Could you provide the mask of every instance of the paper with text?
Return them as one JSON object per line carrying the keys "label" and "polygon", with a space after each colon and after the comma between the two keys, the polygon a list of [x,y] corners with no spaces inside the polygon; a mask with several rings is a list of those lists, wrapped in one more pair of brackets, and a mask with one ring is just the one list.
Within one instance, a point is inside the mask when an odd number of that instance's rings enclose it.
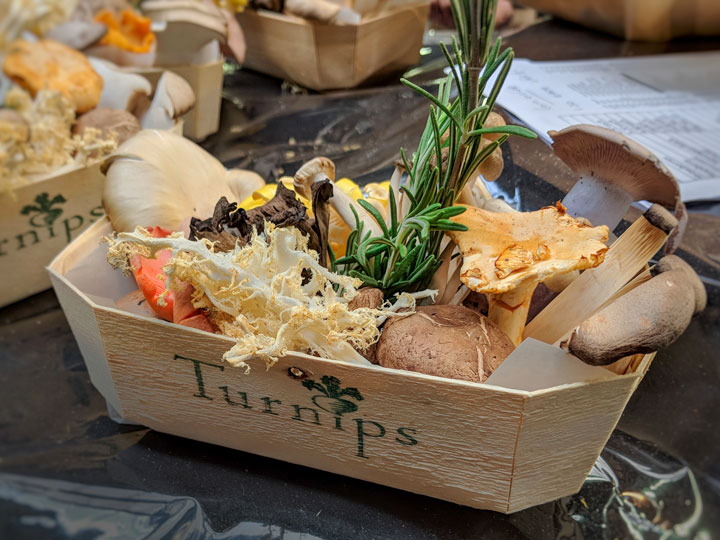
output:
{"label": "paper with text", "polygon": [[550,143],[547,130],[559,130],[572,124],[594,124],[621,132],[649,149],[661,159],[677,178],[684,201],[720,200],[720,52],[710,52],[581,61],[537,62],[516,58],[497,102]]}

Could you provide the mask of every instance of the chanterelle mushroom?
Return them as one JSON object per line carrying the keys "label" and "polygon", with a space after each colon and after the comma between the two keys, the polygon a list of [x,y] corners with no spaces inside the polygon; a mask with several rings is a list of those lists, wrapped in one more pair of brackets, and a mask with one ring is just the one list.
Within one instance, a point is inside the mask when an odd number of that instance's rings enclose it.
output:
{"label": "chanterelle mushroom", "polygon": [[460,280],[472,290],[489,295],[489,318],[503,330],[515,345],[520,344],[532,294],[538,283],[555,275],[596,266],[602,262],[607,248],[608,229],[604,226],[592,227],[568,215],[559,203],[556,207],[547,207],[535,212],[497,213],[471,207],[451,220],[467,226],[469,231],[449,233],[464,256]]}
{"label": "chanterelle mushroom", "polygon": [[550,131],[549,135],[553,140],[553,150],[580,178],[562,201],[571,215],[584,217],[594,225],[606,225],[611,231],[615,228],[634,201],[647,200],[672,209],[679,224],[678,229],[668,241],[666,252],[671,253],[679,243],[687,218],[676,179],[654,154],[644,147],[621,134],[603,127],[588,125],[574,125],[559,131]]}

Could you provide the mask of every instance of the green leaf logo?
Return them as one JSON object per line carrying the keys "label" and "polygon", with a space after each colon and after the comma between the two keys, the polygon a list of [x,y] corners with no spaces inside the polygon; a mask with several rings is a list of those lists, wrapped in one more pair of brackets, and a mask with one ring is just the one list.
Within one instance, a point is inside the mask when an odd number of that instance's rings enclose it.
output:
{"label": "green leaf logo", "polygon": [[44,192],[37,195],[34,200],[36,204],[25,205],[21,210],[21,215],[30,215],[29,224],[35,227],[51,226],[58,217],[63,213],[63,209],[56,206],[66,202],[65,198],[59,194],[50,199],[48,192]]}
{"label": "green leaf logo", "polygon": [[337,416],[357,411],[358,406],[355,402],[343,398],[351,398],[361,402],[363,398],[357,388],[352,387],[341,389],[341,381],[335,377],[329,376],[323,376],[320,384],[311,379],[306,379],[302,381],[302,385],[311,391],[318,391],[321,393],[312,397],[313,403],[322,410],[329,412]]}

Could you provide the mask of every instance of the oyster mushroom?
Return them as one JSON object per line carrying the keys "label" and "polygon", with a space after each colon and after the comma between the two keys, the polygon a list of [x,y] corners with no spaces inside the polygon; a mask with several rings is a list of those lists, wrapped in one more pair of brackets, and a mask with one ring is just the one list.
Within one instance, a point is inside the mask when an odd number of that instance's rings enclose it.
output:
{"label": "oyster mushroom", "polygon": [[157,226],[173,231],[181,230],[182,223],[193,216],[211,216],[217,203],[223,196],[232,201],[242,201],[257,188],[257,180],[251,176],[246,184],[231,180],[238,174],[230,172],[215,158],[197,145],[179,135],[167,131],[153,130],[144,130],[124,143],[103,164],[102,169],[106,177],[103,195],[103,205],[115,231],[133,231],[138,226],[146,227]]}
{"label": "oyster mushroom", "polygon": [[674,342],[687,328],[694,314],[699,313],[706,305],[706,291],[698,276],[688,264],[676,257],[665,262],[671,255],[661,260],[653,269],[654,277],[628,292],[586,320],[572,332],[568,345],[570,352],[586,363],[592,365],[608,365],[624,357],[636,354],[653,352]]}
{"label": "oyster mushroom", "polygon": [[159,80],[150,107],[141,118],[141,124],[144,129],[171,129],[179,118],[191,109],[195,103],[195,95],[189,84],[180,76],[170,71],[164,71]]}
{"label": "oyster mushroom", "polygon": [[317,20],[328,24],[343,25],[357,25],[361,20],[361,15],[357,12],[347,7],[340,5],[329,0],[284,0],[284,12],[303,18]]}
{"label": "oyster mushroom", "polygon": [[80,51],[98,43],[108,33],[108,27],[101,23],[92,22],[77,20],[71,20],[60,24],[50,29],[44,36],[45,39],[52,39],[62,43]]}
{"label": "oyster mushroom", "polygon": [[214,49],[208,53],[208,48],[213,46],[214,42],[226,42],[228,33],[226,21],[221,14],[217,17],[198,10],[184,9],[179,9],[159,12],[145,12],[155,21],[153,26],[157,40],[155,65],[164,66],[173,66],[202,63],[209,61],[210,57],[219,55],[216,44]]}
{"label": "oyster mushroom", "polygon": [[462,306],[434,305],[418,307],[413,315],[393,318],[386,323],[376,347],[375,359],[383,367],[413,371],[436,376],[479,382],[484,382],[513,350],[514,346],[505,334],[494,324],[481,314]]}
{"label": "oyster mushroom", "polygon": [[[335,165],[330,159],[323,157],[317,157],[302,165],[293,178],[293,184],[296,192],[307,199],[312,199],[311,184],[327,179],[334,183],[335,175]],[[365,232],[370,231],[373,236],[381,236],[382,232],[379,226],[372,216],[343,191],[333,186],[333,195],[330,201],[331,206],[351,229],[356,227],[354,209],[364,226]]]}
{"label": "oyster mushroom", "polygon": [[123,71],[110,62],[96,58],[88,58],[95,71],[102,77],[104,84],[98,107],[105,107],[113,109],[123,109],[137,116],[149,107],[152,90],[151,83],[144,77],[140,75]]}
{"label": "oyster mushroom", "polygon": [[549,135],[553,140],[553,150],[580,178],[562,201],[571,215],[584,217],[594,225],[605,225],[612,231],[626,214],[632,202],[644,200],[659,204],[673,211],[678,221],[679,227],[668,240],[665,252],[672,253],[679,243],[685,228],[687,217],[677,181],[672,174],[652,152],[621,134],[609,129],[588,125],[574,125],[559,131],[550,131]]}
{"label": "oyster mushroom", "polygon": [[592,227],[567,215],[563,206],[558,203],[557,207],[546,207],[536,212],[496,213],[472,207],[451,220],[467,226],[469,230],[464,232],[450,231],[450,235],[458,246],[463,257],[461,281],[473,291],[488,294],[490,320],[497,324],[516,346],[520,343],[532,296],[537,284],[555,275],[596,266],[601,263],[608,248],[604,243],[608,237],[607,226]]}

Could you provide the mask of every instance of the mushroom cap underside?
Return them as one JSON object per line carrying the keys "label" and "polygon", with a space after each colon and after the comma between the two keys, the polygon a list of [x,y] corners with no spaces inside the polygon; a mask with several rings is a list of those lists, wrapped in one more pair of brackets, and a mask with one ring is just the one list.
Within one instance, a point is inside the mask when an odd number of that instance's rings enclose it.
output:
{"label": "mushroom cap underside", "polygon": [[602,262],[607,249],[608,228],[604,226],[592,227],[566,214],[561,204],[556,207],[547,207],[535,212],[499,213],[490,212],[474,207],[467,207],[466,212],[451,219],[468,227],[468,231],[450,233],[463,255],[463,265],[461,271],[461,280],[472,290],[483,293],[498,294],[509,292],[529,280],[541,282],[552,276],[596,266]]}
{"label": "mushroom cap underside", "polygon": [[581,124],[571,126],[559,131],[548,132],[553,141],[553,150],[573,171],[581,176],[594,177],[621,187],[631,195],[634,200],[648,200],[674,209],[680,201],[679,186],[675,178],[658,157],[645,147],[618,132],[598,126]]}

